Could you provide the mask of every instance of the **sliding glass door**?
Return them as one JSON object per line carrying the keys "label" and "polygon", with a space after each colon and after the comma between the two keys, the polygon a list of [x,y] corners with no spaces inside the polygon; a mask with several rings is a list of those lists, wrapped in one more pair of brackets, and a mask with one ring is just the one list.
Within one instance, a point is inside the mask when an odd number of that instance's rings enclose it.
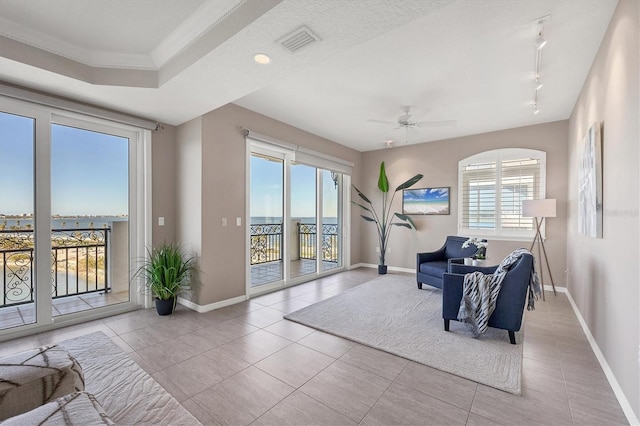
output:
{"label": "sliding glass door", "polygon": [[316,168],[301,164],[292,163],[290,169],[290,194],[291,216],[290,225],[288,233],[289,239],[289,253],[290,277],[293,278],[316,273],[317,269],[316,255],[317,237],[317,204],[316,177],[317,173]]}
{"label": "sliding glass door", "polygon": [[80,322],[99,311],[102,316],[134,308],[144,302],[133,289],[130,277],[133,259],[141,259],[150,240],[148,224],[149,200],[150,132],[62,111],[43,106],[0,97],[0,259],[0,337],[14,336],[39,327]]}
{"label": "sliding glass door", "polygon": [[321,274],[333,271],[343,266],[343,240],[341,231],[343,227],[343,174],[295,160],[295,153],[259,144],[252,144],[249,156],[249,185],[248,208],[250,219],[248,253],[250,277],[248,292],[254,294],[305,281]]}
{"label": "sliding glass door", "polygon": [[342,196],[342,174],[325,170],[321,170],[323,195],[322,214],[322,233],[321,246],[322,260],[321,265],[322,271],[331,270],[342,266],[342,234],[341,232],[343,219],[341,213],[342,205],[340,201]]}
{"label": "sliding glass door", "polygon": [[35,193],[34,167],[35,159],[35,118],[0,112],[0,209],[0,329],[12,328],[36,322],[35,269],[34,233]]}
{"label": "sliding glass door", "polygon": [[250,208],[250,241],[251,287],[257,287],[276,282],[282,282],[284,275],[283,261],[284,251],[284,209],[284,158],[277,158],[278,153],[263,153],[255,152],[251,154],[250,165],[250,195],[251,199]]}
{"label": "sliding glass door", "polygon": [[81,128],[59,124],[51,124],[51,237],[53,317],[130,301],[129,281],[130,261],[129,236],[129,160],[130,142],[129,137],[90,130],[90,123],[83,123],[85,128]]}

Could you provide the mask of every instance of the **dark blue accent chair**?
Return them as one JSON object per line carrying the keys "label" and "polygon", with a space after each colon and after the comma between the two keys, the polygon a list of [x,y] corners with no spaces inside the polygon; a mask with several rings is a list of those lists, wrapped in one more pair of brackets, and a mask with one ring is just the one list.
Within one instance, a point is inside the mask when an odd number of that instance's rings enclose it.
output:
{"label": "dark blue accent chair", "polygon": [[466,237],[452,236],[448,236],[443,246],[435,252],[417,253],[417,283],[418,289],[422,289],[422,284],[427,284],[441,289],[443,285],[443,274],[449,270],[449,263],[451,263],[451,259],[459,259],[467,257],[471,257],[476,253],[477,249],[476,245],[471,245],[463,250],[462,245],[467,239]]}
{"label": "dark blue accent chair", "polygon": [[[523,254],[521,258],[512,266],[505,276],[496,303],[496,307],[489,320],[488,325],[492,327],[507,330],[509,334],[510,342],[515,345],[515,332],[520,330],[527,297],[529,283],[534,260],[531,254]],[[443,295],[442,315],[443,315],[445,331],[449,331],[450,320],[457,320],[459,310],[463,294],[464,274],[479,271],[488,274],[493,274],[498,265],[487,267],[479,267],[460,264],[452,264],[450,272],[444,274],[442,291]]]}

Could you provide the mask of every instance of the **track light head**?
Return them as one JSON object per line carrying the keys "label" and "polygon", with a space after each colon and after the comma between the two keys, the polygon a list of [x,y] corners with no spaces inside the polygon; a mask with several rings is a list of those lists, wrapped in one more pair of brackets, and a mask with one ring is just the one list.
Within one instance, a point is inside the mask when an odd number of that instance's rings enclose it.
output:
{"label": "track light head", "polygon": [[543,84],[539,77],[536,77],[534,80],[533,85],[533,89],[537,91],[538,90],[540,90],[543,86]]}
{"label": "track light head", "polygon": [[534,102],[533,105],[533,113],[536,115],[540,112],[537,102]]}
{"label": "track light head", "polygon": [[547,44],[547,40],[543,37],[543,31],[541,27],[538,31],[537,36],[535,43],[537,49],[540,50]]}

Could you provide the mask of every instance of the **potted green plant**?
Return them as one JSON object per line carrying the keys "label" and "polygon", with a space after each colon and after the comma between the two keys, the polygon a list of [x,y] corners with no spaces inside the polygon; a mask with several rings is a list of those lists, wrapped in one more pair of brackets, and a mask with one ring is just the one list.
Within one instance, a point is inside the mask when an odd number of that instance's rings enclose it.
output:
{"label": "potted green plant", "polygon": [[144,260],[134,276],[144,278],[144,287],[146,291],[151,293],[155,300],[156,309],[159,315],[168,315],[173,313],[176,305],[177,296],[192,287],[194,273],[196,269],[196,256],[186,256],[180,246],[174,243],[164,243],[159,246],[147,250],[147,256]]}
{"label": "potted green plant", "polygon": [[[373,204],[368,197],[363,194],[355,185],[352,185],[362,200],[366,202],[369,207],[354,201],[351,201],[369,213],[361,215],[364,220],[375,223],[380,245],[378,272],[382,275],[387,273],[387,267],[385,263],[385,258],[392,226],[400,226],[415,230],[417,229],[413,221],[409,216],[395,212],[391,214],[391,208],[395,194],[399,191],[409,188],[423,178],[423,174],[417,174],[397,187],[393,193],[390,200],[388,199],[389,187],[389,182],[386,174],[384,160],[380,166],[378,182],[378,188],[382,194],[382,200],[380,213],[375,209]],[[394,217],[403,222],[393,221]]]}

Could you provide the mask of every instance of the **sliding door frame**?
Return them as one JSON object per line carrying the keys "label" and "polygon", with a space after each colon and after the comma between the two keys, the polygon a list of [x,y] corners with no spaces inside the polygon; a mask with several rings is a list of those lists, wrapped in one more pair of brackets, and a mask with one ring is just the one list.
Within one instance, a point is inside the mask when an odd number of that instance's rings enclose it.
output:
{"label": "sliding door frame", "polygon": [[35,263],[33,288],[35,293],[36,311],[35,323],[0,330],[0,341],[11,339],[64,326],[80,323],[151,305],[151,298],[140,296],[141,283],[130,280],[130,301],[54,317],[52,310],[51,284],[52,280],[51,255],[51,200],[51,153],[51,128],[53,124],[69,125],[92,131],[101,131],[112,134],[115,129],[116,135],[127,134],[129,139],[129,242],[131,262],[144,258],[146,252],[145,247],[150,247],[152,239],[151,202],[151,131],[102,119],[16,99],[0,96],[0,111],[23,116],[35,119],[34,158],[34,252]]}
{"label": "sliding door frame", "polygon": [[[350,267],[350,242],[349,229],[346,225],[350,220],[350,209],[346,208],[350,203],[349,192],[345,190],[346,185],[350,185],[350,176],[346,173],[339,171],[342,175],[342,184],[338,192],[339,202],[338,211],[339,219],[338,228],[341,244],[340,250],[341,266],[328,270],[322,270],[322,234],[323,214],[322,171],[333,171],[325,165],[314,165],[312,161],[307,161],[300,163],[316,168],[316,272],[291,278],[289,246],[288,237],[291,219],[291,184],[290,179],[291,165],[296,159],[297,146],[280,141],[274,144],[257,140],[247,137],[246,146],[246,211],[245,222],[246,226],[245,241],[246,245],[245,256],[245,296],[249,298],[292,286],[346,270]],[[255,287],[251,287],[251,157],[254,152],[259,154],[271,156],[275,158],[283,158],[283,221],[282,230],[283,276],[281,280]],[[309,151],[305,151],[307,158]]]}

